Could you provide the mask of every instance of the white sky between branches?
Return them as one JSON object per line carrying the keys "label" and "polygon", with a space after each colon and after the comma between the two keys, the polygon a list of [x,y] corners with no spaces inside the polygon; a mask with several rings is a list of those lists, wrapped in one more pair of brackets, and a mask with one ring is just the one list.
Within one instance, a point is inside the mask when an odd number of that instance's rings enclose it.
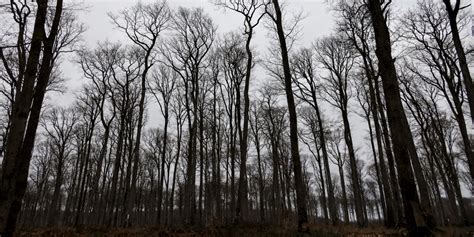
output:
{"label": "white sky between branches", "polygon": [[[82,0],[87,9],[79,12],[79,20],[85,24],[88,30],[83,34],[84,44],[93,49],[97,42],[107,40],[114,42],[130,43],[124,33],[115,28],[107,14],[109,12],[116,13],[125,8],[132,6],[138,2],[137,0]],[[330,8],[329,3],[333,0],[287,0],[285,10],[289,12],[297,12],[302,11],[305,17],[300,24],[300,34],[294,48],[309,47],[314,40],[329,35],[334,30],[335,14]],[[214,21],[217,26],[218,37],[228,32],[240,30],[242,25],[242,16],[231,11],[226,11],[213,5],[210,0],[167,0],[170,7],[174,9],[180,6],[185,7],[201,7]],[[80,68],[69,60],[73,59],[74,55],[69,55],[61,66],[64,77],[68,80],[66,84],[67,90],[64,94],[50,94],[46,103],[56,105],[68,105],[74,101],[74,96],[87,81],[83,78]],[[366,121],[358,116],[354,111],[360,108],[355,98],[353,98],[350,107],[350,120],[353,131],[353,136],[356,148],[362,148],[357,152],[358,157],[369,163],[373,161],[368,138]],[[265,60],[270,45],[275,43],[269,36],[263,25],[258,25],[252,46],[257,52],[259,59]],[[154,99],[151,95],[148,99],[148,113],[146,127],[161,127],[164,122]],[[256,90],[260,84],[271,79],[259,65],[253,75],[251,89]],[[415,4],[417,0],[398,0],[394,2],[393,10],[395,14],[401,13],[407,8]],[[339,111],[322,102],[323,112],[329,120],[340,120]],[[301,153],[307,153],[306,144],[300,143]],[[141,0],[142,3],[152,2],[152,0]],[[333,170],[334,175],[338,172]]]}

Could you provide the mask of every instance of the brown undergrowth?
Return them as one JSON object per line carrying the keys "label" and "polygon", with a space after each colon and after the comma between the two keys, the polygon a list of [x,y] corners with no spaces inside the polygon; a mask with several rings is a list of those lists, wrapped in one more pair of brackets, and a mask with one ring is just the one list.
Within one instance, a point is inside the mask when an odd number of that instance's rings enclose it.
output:
{"label": "brown undergrowth", "polygon": [[[404,229],[389,229],[379,226],[360,228],[351,225],[339,226],[326,226],[324,225],[310,226],[305,233],[298,233],[295,228],[269,225],[246,225],[242,226],[211,226],[199,228],[175,228],[159,227],[137,228],[101,228],[97,227],[71,228],[36,228],[19,230],[14,237],[155,237],[168,236],[175,237],[214,236],[248,237],[269,236],[278,236],[287,237],[298,236],[304,237],[308,236],[323,237],[386,237],[407,236],[407,231]],[[435,230],[434,237],[470,237],[474,236],[474,227],[443,227]]]}

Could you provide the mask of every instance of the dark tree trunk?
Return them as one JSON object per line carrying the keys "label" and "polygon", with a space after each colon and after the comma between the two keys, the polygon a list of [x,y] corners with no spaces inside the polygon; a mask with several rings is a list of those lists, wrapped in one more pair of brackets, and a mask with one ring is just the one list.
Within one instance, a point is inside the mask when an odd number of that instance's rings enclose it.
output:
{"label": "dark tree trunk", "polygon": [[247,174],[246,168],[247,162],[248,133],[249,121],[249,110],[250,106],[249,93],[249,87],[251,75],[251,71],[253,62],[253,57],[252,52],[250,48],[250,44],[252,39],[253,33],[253,28],[248,26],[250,31],[246,33],[247,35],[246,46],[245,46],[247,57],[247,61],[245,77],[244,86],[244,95],[243,126],[243,130],[242,135],[240,141],[240,158],[241,158],[239,179],[238,196],[238,203],[236,211],[236,220],[239,222],[245,221],[247,218],[248,193]]}
{"label": "dark tree trunk", "polygon": [[[39,0],[37,3],[36,16],[31,41],[30,47],[23,85],[12,106],[11,125],[7,140],[5,157],[2,166],[2,171],[0,183],[0,234],[7,237],[12,236],[15,229],[18,215],[21,209],[21,203],[26,190],[29,166],[31,158],[40,114],[46,89],[52,69],[53,52],[54,44],[58,31],[63,8],[63,0],[57,0],[49,36],[46,36],[44,31],[48,9],[47,1]],[[41,50],[43,53],[42,59],[40,63]]]}
{"label": "dark tree trunk", "polygon": [[399,180],[405,211],[405,215],[411,235],[428,235],[430,231],[427,231],[428,225],[426,217],[423,215],[417,193],[416,185],[410,162],[410,155],[416,155],[409,152],[410,144],[406,140],[411,138],[411,134],[407,119],[403,108],[400,96],[400,90],[393,58],[392,59],[390,35],[380,0],[368,0],[368,6],[371,16],[374,29],[376,45],[376,54],[379,60],[379,68],[382,79],[384,92],[386,100],[387,112],[390,129],[392,135],[394,148],[395,158],[397,162],[397,168],[399,176]]}
{"label": "dark tree trunk", "polygon": [[355,156],[355,152],[352,139],[351,130],[348,118],[347,107],[342,110],[342,115],[344,126],[344,136],[348,150],[349,155],[349,159],[351,170],[351,179],[353,187],[352,189],[353,191],[355,209],[357,220],[358,226],[366,226],[367,224],[364,217],[363,202],[363,192],[359,177],[357,163]]}
{"label": "dark tree trunk", "polygon": [[382,102],[381,94],[378,80],[375,80],[374,83],[375,94],[377,102],[378,114],[380,117],[380,123],[382,130],[380,140],[383,137],[385,148],[385,152],[387,159],[388,171],[390,182],[392,189],[392,193],[395,207],[394,212],[395,216],[399,218],[394,221],[397,221],[399,226],[406,223],[404,217],[403,204],[401,198],[401,194],[397,175],[392,146],[392,141],[391,141],[388,127],[386,119],[385,112]]}
{"label": "dark tree trunk", "polygon": [[[384,153],[381,128],[379,118],[378,108],[383,108],[378,104],[377,95],[375,88],[378,88],[378,84],[374,86],[374,83],[378,83],[377,77],[375,75],[373,62],[369,56],[368,58],[368,47],[364,42],[362,47],[356,46],[363,59],[364,70],[368,81],[369,89],[369,95],[370,111],[372,115],[374,123],[377,148],[378,153],[374,153],[374,160],[377,168],[377,172],[380,173],[381,186],[380,195],[382,202],[382,207],[384,211],[384,222],[387,227],[392,227],[396,226],[396,222],[398,221],[396,201],[394,200],[393,193],[393,188],[389,182],[388,171],[385,165]],[[387,156],[392,155],[391,147],[389,143],[388,149],[386,150]],[[369,120],[369,128],[371,131],[371,137],[373,128],[370,123],[370,117]],[[377,154],[379,159],[380,167],[377,163]],[[373,144],[373,139],[370,140]],[[380,111],[383,112],[383,109]]]}
{"label": "dark tree trunk", "polygon": [[319,107],[314,87],[314,89],[311,90],[314,103],[314,107],[318,121],[318,129],[319,139],[321,143],[322,156],[323,160],[326,179],[328,187],[328,202],[329,212],[331,219],[332,224],[335,225],[338,223],[339,219],[337,210],[336,203],[334,196],[334,190],[329,164],[329,158],[328,154],[327,149],[326,137],[324,128],[322,118]]}
{"label": "dark tree trunk", "polygon": [[345,178],[342,164],[340,164],[338,165],[340,180],[341,184],[342,196],[342,207],[344,215],[344,222],[347,224],[349,224],[349,208],[347,194],[346,189]]}
{"label": "dark tree trunk", "polygon": [[[466,88],[466,92],[471,115],[471,123],[474,123],[474,87],[472,79],[466,57],[465,51],[464,51],[459,33],[457,17],[460,9],[461,0],[456,0],[455,2],[454,9],[450,0],[443,0],[447,11],[451,29],[452,38],[458,58],[462,76],[463,76]],[[471,176],[474,180],[474,159],[472,156],[468,158],[468,163]]]}
{"label": "dark tree trunk", "polygon": [[57,167],[57,170],[55,182],[53,195],[50,207],[50,212],[48,218],[48,227],[51,227],[55,225],[57,220],[58,220],[60,209],[61,188],[63,180],[63,165],[64,167],[63,160],[63,155],[60,155]]}
{"label": "dark tree trunk", "polygon": [[278,0],[272,0],[275,12],[274,20],[275,22],[278,36],[281,53],[284,74],[286,95],[289,113],[290,127],[291,158],[293,164],[293,168],[296,190],[296,198],[298,218],[298,228],[301,232],[306,225],[308,220],[306,206],[306,194],[304,182],[302,175],[302,170],[299,152],[298,137],[297,118],[296,109],[292,87],[291,71],[289,63],[288,50],[286,39],[286,35],[284,31],[282,14]]}

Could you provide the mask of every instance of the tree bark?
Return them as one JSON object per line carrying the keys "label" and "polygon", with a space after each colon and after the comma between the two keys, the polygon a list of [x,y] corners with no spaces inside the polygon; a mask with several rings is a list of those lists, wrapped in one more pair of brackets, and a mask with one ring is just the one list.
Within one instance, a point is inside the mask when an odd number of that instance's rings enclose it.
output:
{"label": "tree bark", "polygon": [[368,0],[368,6],[371,17],[375,35],[376,47],[376,54],[379,61],[379,68],[382,79],[386,102],[388,119],[393,141],[395,157],[399,176],[399,180],[405,211],[408,226],[411,235],[428,236],[429,232],[425,216],[423,216],[418,197],[412,169],[410,163],[410,155],[415,155],[410,153],[409,148],[410,144],[406,140],[411,138],[411,133],[405,113],[402,104],[400,96],[400,90],[397,78],[396,70],[392,56],[390,35],[384,14],[384,10],[380,0]]}
{"label": "tree bark", "polygon": [[[25,70],[25,78],[20,92],[15,99],[12,110],[11,121],[11,127],[8,135],[6,152],[2,167],[2,176],[0,182],[0,234],[7,237],[12,236],[16,226],[17,217],[21,209],[21,202],[26,190],[29,167],[37,128],[45,92],[50,76],[52,68],[53,50],[53,46],[57,36],[63,8],[63,0],[57,0],[49,35],[45,36],[45,27],[48,10],[47,0],[37,0],[37,6],[38,6],[33,30],[27,64]],[[42,59],[40,63],[41,50],[43,53]]]}
{"label": "tree bark", "polygon": [[245,221],[247,218],[248,192],[247,175],[247,171],[246,167],[247,163],[248,131],[249,125],[249,110],[250,106],[249,93],[249,87],[251,75],[251,71],[253,62],[253,55],[250,46],[253,34],[253,30],[252,26],[246,26],[250,28],[248,33],[246,31],[247,37],[245,48],[247,56],[247,60],[245,77],[244,84],[244,96],[243,125],[243,129],[242,136],[240,142],[240,154],[241,158],[239,179],[238,196],[238,203],[236,211],[236,220],[239,222]]}
{"label": "tree bark", "polygon": [[[471,115],[471,124],[474,124],[474,87],[472,79],[464,50],[462,44],[457,24],[457,16],[461,7],[460,8],[461,0],[456,0],[454,8],[453,7],[450,0],[443,0],[447,11],[451,29],[451,33],[456,52],[458,56],[459,64],[466,88],[466,92]],[[471,178],[474,179],[474,157],[468,157],[468,162]]]}
{"label": "tree bark", "polygon": [[298,137],[297,118],[296,109],[292,87],[291,71],[289,63],[288,50],[286,42],[286,35],[283,28],[283,23],[282,14],[278,0],[272,0],[275,12],[274,20],[276,25],[281,53],[283,69],[284,73],[285,89],[289,113],[290,127],[291,158],[293,164],[293,168],[296,190],[296,198],[298,218],[298,230],[301,231],[305,228],[308,220],[306,206],[306,191],[302,174],[302,170],[299,152]]}

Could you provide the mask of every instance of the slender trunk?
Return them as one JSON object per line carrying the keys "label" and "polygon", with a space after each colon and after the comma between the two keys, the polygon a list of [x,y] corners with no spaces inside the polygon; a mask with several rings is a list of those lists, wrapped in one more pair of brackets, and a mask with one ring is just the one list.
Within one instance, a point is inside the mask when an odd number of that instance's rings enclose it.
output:
{"label": "slender trunk", "polygon": [[217,176],[221,175],[218,173],[218,154],[221,150],[218,148],[217,141],[218,137],[217,130],[218,123],[217,116],[217,77],[214,78],[213,97],[213,102],[212,131],[212,160],[211,164],[212,168],[212,183],[213,191],[211,208],[213,209],[212,221],[216,221],[219,219],[218,212],[218,208],[220,201],[220,195],[217,188],[219,184],[217,183],[220,182]]}
{"label": "slender trunk", "polygon": [[84,157],[85,161],[83,175],[80,188],[79,197],[77,208],[76,217],[75,216],[74,226],[78,226],[82,224],[83,212],[82,214],[86,201],[86,191],[87,193],[86,187],[88,168],[89,164],[92,145],[92,140],[93,132],[95,125],[95,120],[93,117],[90,122],[91,123],[88,131],[88,135],[86,138],[86,151]]}
{"label": "slender trunk", "polygon": [[[341,184],[342,196],[342,205],[344,216],[344,222],[347,224],[349,224],[349,208],[346,190],[345,179],[343,168],[343,165],[341,164],[338,165],[340,180]],[[339,158],[342,159],[342,157]]]}
{"label": "slender trunk", "polygon": [[436,209],[439,213],[439,221],[440,225],[445,225],[445,218],[446,220],[444,209],[443,200],[441,197],[441,193],[440,188],[438,184],[438,179],[434,166],[434,161],[432,160],[437,159],[431,156],[433,155],[428,155],[428,159],[430,170],[431,176],[431,180],[433,184],[435,199],[437,203],[437,207]]}
{"label": "slender trunk", "polygon": [[[474,124],[474,87],[472,79],[467,61],[465,52],[462,45],[461,38],[459,33],[457,17],[458,13],[459,13],[461,1],[460,0],[456,0],[454,8],[453,7],[450,0],[443,0],[447,11],[451,29],[452,38],[458,58],[462,76],[464,79],[464,83],[466,88],[466,92],[471,115],[471,124]],[[474,179],[474,159],[471,155],[471,157],[467,157],[471,178]]]}
{"label": "slender trunk", "polygon": [[[384,222],[387,227],[391,227],[393,223],[393,219],[387,215],[389,208],[391,211],[391,207],[386,207],[388,206],[385,200],[386,200],[384,192],[387,188],[382,184],[381,174],[379,167],[379,162],[377,158],[377,154],[374,142],[373,132],[372,125],[370,121],[370,115],[367,115],[367,119],[369,130],[370,141],[373,155],[374,159],[374,163],[376,174],[377,180],[376,180],[379,187],[379,191],[380,199],[381,204],[384,218]],[[379,220],[381,220],[378,206],[377,201],[376,199],[375,201],[377,206],[377,210],[379,218]],[[389,206],[391,205],[391,202],[387,202]],[[374,198],[376,194],[374,191]],[[382,162],[384,162],[383,159]]]}
{"label": "slender trunk", "polygon": [[415,156],[409,150],[409,145],[406,140],[411,138],[411,134],[408,123],[402,104],[400,96],[400,90],[393,58],[392,57],[390,35],[380,0],[368,0],[368,6],[372,19],[372,24],[374,29],[376,45],[376,54],[379,61],[379,66],[382,79],[384,92],[386,100],[388,120],[393,140],[395,157],[399,176],[399,180],[405,211],[405,215],[411,234],[428,235],[424,229],[427,227],[427,221],[421,210],[420,203],[417,193],[412,169],[410,163],[410,155]]}
{"label": "slender trunk", "polygon": [[334,191],[332,179],[329,164],[329,158],[326,145],[326,137],[324,128],[322,118],[318,104],[318,100],[314,89],[311,89],[313,101],[315,106],[314,107],[318,121],[318,129],[319,139],[321,143],[322,157],[323,158],[325,174],[328,187],[328,200],[329,212],[331,219],[332,224],[335,225],[337,224],[339,220],[337,211],[336,202],[334,196]]}
{"label": "slender trunk", "polygon": [[278,225],[279,223],[279,219],[281,215],[281,201],[279,175],[278,162],[279,164],[279,157],[277,147],[278,145],[276,141],[273,140],[276,138],[272,138],[271,144],[272,154],[272,166],[273,170],[272,174],[273,174],[272,180],[273,182],[272,186],[273,198],[274,196],[273,204],[274,214],[274,218],[276,218]]}
{"label": "slender trunk", "polygon": [[236,211],[236,221],[239,222],[245,221],[247,217],[247,211],[248,199],[247,195],[248,191],[246,164],[247,166],[247,154],[248,138],[249,116],[250,101],[249,98],[249,88],[253,58],[252,52],[250,48],[250,45],[253,34],[253,30],[252,26],[246,26],[250,28],[247,34],[246,47],[247,61],[245,78],[244,85],[244,104],[243,117],[244,115],[243,124],[243,130],[242,135],[240,141],[240,156],[241,160],[240,169],[239,179],[238,196],[238,203]]}
{"label": "slender trunk", "polygon": [[[12,107],[11,126],[7,141],[7,147],[5,157],[2,166],[2,177],[0,181],[0,234],[7,237],[12,236],[16,226],[17,217],[21,209],[21,202],[26,190],[29,166],[31,158],[40,114],[46,89],[52,69],[53,49],[54,44],[58,31],[63,8],[63,0],[57,0],[54,16],[48,38],[44,34],[44,29],[48,10],[47,1],[43,0],[37,1],[36,17],[34,25],[27,65],[26,64],[24,83],[21,91],[16,98]],[[44,43],[42,62],[39,61],[41,51],[42,43]]]}
{"label": "slender trunk", "polygon": [[351,168],[351,179],[353,187],[352,189],[353,191],[355,211],[356,212],[357,222],[359,226],[364,226],[367,224],[364,217],[363,205],[363,199],[362,197],[363,193],[359,177],[357,163],[355,156],[355,151],[354,149],[349,121],[348,119],[347,108],[342,108],[342,115],[344,127],[344,136],[346,144],[348,149],[350,166]]}
{"label": "slender trunk", "polygon": [[48,227],[51,227],[55,225],[59,214],[60,209],[59,205],[60,201],[60,195],[63,177],[63,156],[61,153],[58,158],[57,170],[55,182],[53,195],[50,207],[50,213],[48,217]]}
{"label": "slender trunk", "polygon": [[306,206],[306,195],[304,181],[302,175],[302,170],[298,144],[298,137],[297,118],[296,109],[292,87],[291,71],[289,63],[288,50],[286,39],[286,35],[284,31],[282,14],[278,0],[272,0],[275,12],[275,21],[280,47],[284,74],[286,95],[289,113],[290,129],[291,159],[293,164],[293,168],[296,191],[296,198],[298,218],[298,229],[301,230],[306,226],[308,220]]}
{"label": "slender trunk", "polygon": [[158,225],[162,223],[161,212],[162,212],[163,196],[164,173],[167,148],[168,134],[168,125],[169,121],[168,108],[168,104],[165,104],[164,107],[165,112],[164,115],[164,124],[163,141],[163,145],[161,153],[161,173],[158,186],[158,200],[156,206],[157,204],[157,223]]}
{"label": "slender trunk", "polygon": [[[376,140],[380,166],[381,180],[383,189],[380,190],[382,200],[385,200],[385,206],[382,202],[382,207],[384,210],[384,222],[387,227],[395,227],[398,221],[397,200],[394,196],[398,196],[398,192],[394,193],[393,183],[398,187],[395,179],[391,179],[395,182],[390,183],[385,161],[382,137],[382,133],[380,125],[378,108],[383,114],[383,107],[377,103],[381,102],[377,98],[377,91],[379,93],[377,77],[374,76],[372,68],[372,61],[369,62],[365,54],[364,55],[364,67],[368,81],[369,87],[369,91],[370,107],[374,123]],[[386,141],[388,144],[386,152],[388,157],[392,160],[392,153],[389,138]],[[369,129],[372,130],[372,127],[369,123]],[[377,154],[374,151],[374,160]]]}
{"label": "slender trunk", "polygon": [[133,150],[133,161],[132,182],[130,188],[130,196],[127,203],[127,220],[126,225],[129,226],[133,224],[130,219],[133,212],[133,206],[135,202],[138,169],[140,156],[141,132],[144,124],[143,120],[145,108],[146,90],[146,84],[147,74],[150,68],[150,56],[154,45],[156,41],[156,36],[152,40],[151,46],[146,50],[144,58],[144,69],[141,75],[141,81],[140,98],[138,108],[139,109],[138,114],[137,129],[135,142]]}
{"label": "slender trunk", "polygon": [[[101,149],[98,160],[99,159],[94,177],[93,185],[91,193],[94,195],[92,201],[93,209],[92,207],[92,212],[94,216],[93,221],[94,219],[93,223],[99,223],[99,218],[98,220],[99,215],[100,203],[99,201],[100,197],[99,188],[101,173],[102,173],[103,163],[106,157],[108,148],[108,143],[110,132],[110,126],[106,126],[105,128],[103,142],[102,140],[102,145]],[[105,188],[104,186],[101,187]]]}
{"label": "slender trunk", "polygon": [[257,162],[259,185],[259,197],[260,217],[260,221],[263,222],[265,221],[265,216],[264,197],[264,184],[262,167],[261,160],[261,151],[259,137],[256,131],[255,138],[255,143],[257,154]]}
{"label": "slender trunk", "polygon": [[[395,217],[399,217],[394,221],[398,222],[398,226],[399,225],[405,224],[403,204],[401,198],[401,193],[400,191],[394,158],[392,151],[392,146],[384,109],[382,103],[381,94],[378,81],[375,79],[374,84],[375,94],[377,102],[378,114],[380,117],[380,123],[382,130],[380,136],[383,136],[383,140],[385,145],[385,154],[386,154],[391,188],[394,203],[394,213]],[[379,138],[382,139],[382,137]]]}
{"label": "slender trunk", "polygon": [[199,222],[202,227],[203,223],[203,199],[204,185],[203,181],[204,175],[204,143],[204,123],[203,104],[201,104],[199,111],[199,139],[200,143],[199,150],[200,163],[199,188],[199,197],[198,201],[199,205],[198,204],[199,214]]}
{"label": "slender trunk", "polygon": [[109,205],[110,206],[109,211],[107,215],[108,216],[107,225],[110,226],[115,226],[117,222],[118,208],[117,209],[118,198],[117,191],[119,174],[122,156],[123,147],[125,115],[121,114],[120,120],[120,124],[118,133],[116,149],[116,153],[114,161],[112,178],[111,183],[111,187]]}
{"label": "slender trunk", "polygon": [[318,170],[319,172],[319,177],[321,184],[321,189],[322,191],[321,196],[321,200],[323,212],[326,224],[329,224],[329,220],[326,195],[325,180],[324,181],[323,169],[322,165],[321,160],[322,159],[320,155],[319,148],[317,151],[317,160],[319,168]]}
{"label": "slender trunk", "polygon": [[173,174],[172,188],[171,189],[170,199],[169,204],[170,202],[169,222],[171,223],[173,222],[174,202],[174,198],[175,188],[177,176],[177,169],[179,165],[179,158],[180,160],[182,133],[182,125],[181,121],[178,120],[181,118],[177,118],[178,122],[177,123],[177,144],[176,159]]}
{"label": "slender trunk", "polygon": [[[197,126],[197,119],[198,115],[197,110],[198,100],[198,89],[199,91],[198,83],[197,72],[193,72],[192,79],[192,89],[193,90],[189,91],[189,87],[186,82],[185,88],[187,93],[190,92],[186,97],[186,106],[188,121],[188,129],[189,133],[188,146],[188,154],[187,169],[186,173],[187,177],[185,185],[184,210],[185,214],[185,224],[191,225],[195,225],[195,215],[196,209],[195,190],[196,168],[196,148]],[[191,97],[191,102],[190,104],[189,97]]]}

